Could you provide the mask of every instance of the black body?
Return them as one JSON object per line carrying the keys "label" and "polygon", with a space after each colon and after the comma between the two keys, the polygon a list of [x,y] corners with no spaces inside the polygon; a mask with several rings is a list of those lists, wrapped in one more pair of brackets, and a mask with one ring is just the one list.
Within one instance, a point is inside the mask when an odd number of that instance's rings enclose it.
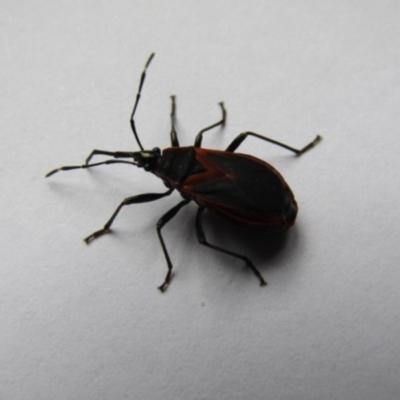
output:
{"label": "black body", "polygon": [[297,214],[297,205],[292,192],[280,174],[270,165],[258,159],[248,155],[191,147],[169,148],[164,150],[153,172],[173,188],[178,190],[183,197],[195,201],[199,206],[204,207],[230,222],[248,229],[264,232],[271,232],[283,230],[293,225]]}

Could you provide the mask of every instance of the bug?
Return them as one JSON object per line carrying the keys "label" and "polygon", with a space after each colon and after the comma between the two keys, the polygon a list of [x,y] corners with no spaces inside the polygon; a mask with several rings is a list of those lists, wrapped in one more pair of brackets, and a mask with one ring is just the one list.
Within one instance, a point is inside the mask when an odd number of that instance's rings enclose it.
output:
{"label": "bug", "polygon": [[[201,148],[203,134],[211,129],[225,125],[227,114],[223,102],[219,103],[222,115],[219,121],[201,130],[197,135],[193,146],[180,147],[175,127],[176,113],[176,103],[175,96],[171,96],[171,130],[170,134],[171,146],[161,151],[157,146],[151,150],[145,150],[141,143],[135,124],[135,118],[147,70],[155,54],[151,53],[142,72],[136,98],[130,118],[131,129],[141,151],[119,151],[93,150],[86,159],[84,165],[64,166],[50,171],[45,177],[49,177],[57,172],[78,169],[85,169],[108,164],[126,164],[136,166],[154,174],[161,179],[167,188],[166,192],[141,194],[123,199],[103,228],[93,233],[83,240],[88,244],[93,240],[109,232],[116,217],[124,206],[155,201],[170,195],[176,189],[183,199],[161,217],[157,224],[157,233],[166,261],[168,269],[164,281],[158,288],[163,292],[170,283],[173,266],[162,233],[162,228],[185,206],[193,201],[199,206],[196,218],[196,234],[200,244],[244,261],[260,281],[262,287],[266,282],[256,267],[246,256],[210,243],[206,239],[202,223],[203,213],[206,209],[229,222],[252,231],[265,232],[277,232],[289,228],[294,224],[298,210],[297,203],[291,190],[280,173],[269,164],[250,155],[235,152],[247,137],[252,136],[282,147],[300,156],[313,147],[322,139],[319,135],[302,149],[297,149],[259,134],[247,131],[238,135],[224,151]],[[91,163],[93,156],[111,156],[105,161]]]}

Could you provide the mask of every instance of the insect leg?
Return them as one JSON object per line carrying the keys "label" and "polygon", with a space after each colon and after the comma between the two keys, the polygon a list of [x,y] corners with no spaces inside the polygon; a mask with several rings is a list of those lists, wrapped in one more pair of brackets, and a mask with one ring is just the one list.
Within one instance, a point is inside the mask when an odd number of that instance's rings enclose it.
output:
{"label": "insect leg", "polygon": [[170,115],[171,121],[171,131],[170,135],[171,139],[171,146],[174,147],[179,147],[179,143],[176,130],[175,129],[176,110],[175,95],[171,96],[171,111]]}
{"label": "insect leg", "polygon": [[205,208],[201,206],[198,210],[196,220],[196,231],[199,243],[205,246],[240,259],[244,261],[251,269],[260,281],[260,286],[268,285],[264,279],[261,274],[247,257],[239,254],[208,243],[206,239],[202,225],[202,216]]}
{"label": "insect leg", "polygon": [[93,233],[83,240],[88,244],[93,240],[103,235],[110,232],[110,228],[114,220],[118,214],[122,207],[126,206],[126,205],[142,203],[154,201],[166,196],[170,195],[174,189],[170,189],[166,192],[162,193],[152,193],[142,194],[126,198],[116,209],[111,217],[108,221],[103,228]]}
{"label": "insect leg", "polygon": [[201,147],[203,133],[218,126],[224,126],[226,121],[226,117],[227,113],[223,102],[220,102],[219,104],[221,108],[222,112],[222,119],[216,123],[213,124],[201,130],[196,137],[194,145],[194,147]]}
{"label": "insect leg", "polygon": [[86,164],[75,166],[65,166],[55,169],[51,171],[45,175],[46,178],[60,171],[64,171],[76,169],[86,169],[101,165],[116,164],[124,164],[137,165],[133,162],[118,160],[107,160],[102,162],[90,164]]}
{"label": "insect leg", "polygon": [[172,270],[173,266],[168,253],[164,240],[161,233],[161,230],[165,224],[171,220],[178,212],[182,207],[188,204],[191,200],[186,199],[182,201],[175,206],[171,209],[158,221],[157,226],[157,231],[162,248],[167,262],[168,267],[168,271],[165,279],[162,285],[157,288],[163,292],[166,288],[170,282],[171,278]]}
{"label": "insect leg", "polygon": [[136,98],[134,106],[131,114],[130,121],[131,127],[136,140],[141,150],[145,150],[144,149],[139,139],[136,129],[135,124],[134,117],[139,101],[141,95],[141,91],[145,80],[146,75],[146,71],[149,65],[155,54],[153,53],[152,53],[147,61],[144,69],[142,73]]}
{"label": "insect leg", "polygon": [[298,156],[302,155],[304,153],[316,145],[320,141],[322,140],[322,137],[319,135],[310,143],[303,148],[299,150],[282,143],[261,135],[253,132],[245,132],[238,135],[231,143],[226,150],[228,152],[234,152],[247,137],[249,135],[253,136],[277,145],[287,149],[293,152]]}

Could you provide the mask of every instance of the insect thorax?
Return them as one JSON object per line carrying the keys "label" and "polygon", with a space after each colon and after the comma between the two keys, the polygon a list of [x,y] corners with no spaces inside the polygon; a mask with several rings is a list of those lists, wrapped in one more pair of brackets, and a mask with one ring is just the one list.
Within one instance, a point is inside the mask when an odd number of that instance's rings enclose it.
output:
{"label": "insect thorax", "polygon": [[189,176],[206,170],[206,168],[196,159],[194,146],[188,147],[174,147],[165,149],[158,162],[158,164],[154,172],[158,176],[176,185],[181,183]]}

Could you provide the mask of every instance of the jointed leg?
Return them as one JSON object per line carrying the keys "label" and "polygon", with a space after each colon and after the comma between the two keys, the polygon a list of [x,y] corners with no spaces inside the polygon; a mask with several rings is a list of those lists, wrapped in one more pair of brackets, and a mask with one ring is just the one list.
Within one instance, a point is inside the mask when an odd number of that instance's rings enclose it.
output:
{"label": "jointed leg", "polygon": [[213,124],[201,130],[196,137],[194,145],[194,147],[201,147],[203,133],[218,126],[224,126],[224,125],[226,121],[226,116],[227,114],[223,102],[220,102],[219,104],[221,108],[222,112],[222,119],[216,123]]}
{"label": "jointed leg", "polygon": [[192,200],[183,200],[171,209],[158,221],[157,226],[157,231],[162,248],[167,262],[168,267],[168,271],[165,279],[162,285],[158,287],[162,292],[164,291],[170,282],[173,265],[172,265],[167,249],[161,233],[161,230],[165,224],[171,220],[178,212],[182,207],[188,204]]}
{"label": "jointed leg", "polygon": [[141,94],[141,92],[146,75],[146,71],[149,65],[155,54],[153,53],[152,53],[149,58],[142,73],[138,90],[136,97],[135,103],[131,114],[130,122],[132,130],[138,144],[142,151],[144,149],[139,139],[136,129],[134,120],[134,116],[138,105]]}
{"label": "jointed leg", "polygon": [[175,96],[171,96],[172,103],[171,104],[171,111],[170,115],[171,121],[171,131],[170,135],[171,139],[171,146],[174,147],[179,147],[179,143],[176,130],[175,129],[175,121],[176,109]]}
{"label": "jointed leg", "polygon": [[142,194],[130,197],[125,199],[117,208],[111,217],[108,221],[103,228],[95,232],[84,239],[84,241],[88,244],[93,240],[101,236],[106,233],[110,232],[110,228],[114,220],[123,206],[154,201],[166,196],[170,195],[174,189],[170,189],[166,192],[162,193],[152,193]]}
{"label": "jointed leg", "polygon": [[253,136],[258,138],[269,142],[285,148],[293,152],[298,156],[302,155],[304,153],[316,145],[320,141],[322,140],[322,137],[318,135],[314,140],[303,148],[299,150],[282,143],[266,137],[256,133],[250,132],[244,132],[237,136],[228,147],[226,150],[228,152],[234,152],[247,137],[249,135]]}
{"label": "jointed leg", "polygon": [[251,269],[260,281],[260,286],[268,285],[264,279],[260,273],[253,264],[247,257],[228,250],[222,248],[208,243],[205,236],[202,225],[202,215],[204,211],[204,207],[200,207],[197,214],[196,221],[196,231],[199,243],[215,250],[232,256],[243,260]]}

